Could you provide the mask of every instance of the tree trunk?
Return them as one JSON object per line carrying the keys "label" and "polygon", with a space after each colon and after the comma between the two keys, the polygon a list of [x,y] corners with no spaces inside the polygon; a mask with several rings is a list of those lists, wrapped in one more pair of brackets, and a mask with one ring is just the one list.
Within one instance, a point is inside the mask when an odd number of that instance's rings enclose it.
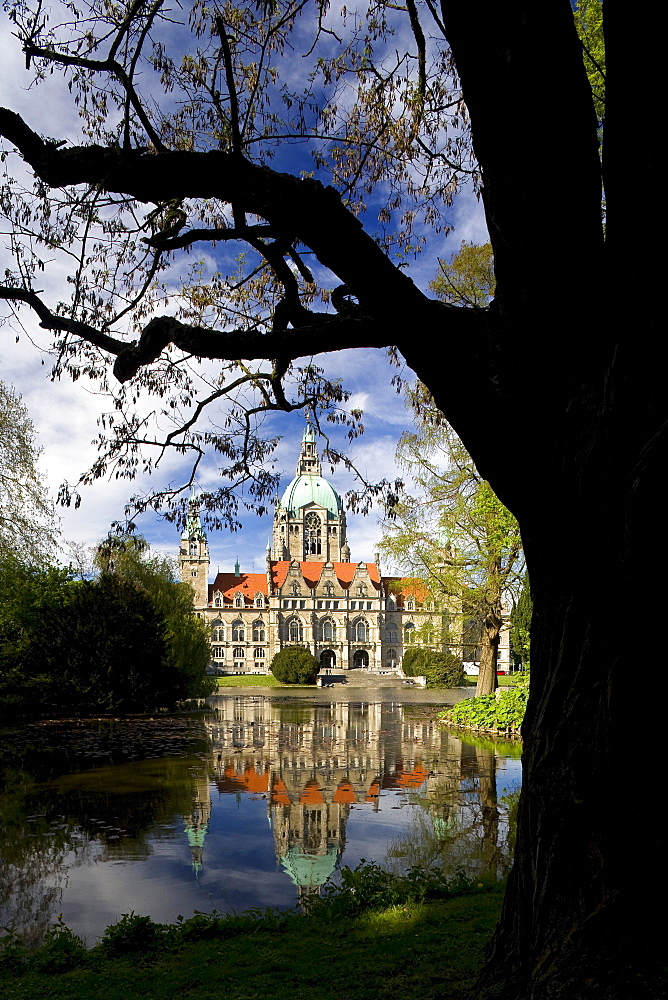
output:
{"label": "tree trunk", "polygon": [[497,615],[489,611],[484,617],[481,633],[480,646],[481,650],[478,679],[476,689],[476,697],[493,693],[497,687],[497,661],[501,621]]}

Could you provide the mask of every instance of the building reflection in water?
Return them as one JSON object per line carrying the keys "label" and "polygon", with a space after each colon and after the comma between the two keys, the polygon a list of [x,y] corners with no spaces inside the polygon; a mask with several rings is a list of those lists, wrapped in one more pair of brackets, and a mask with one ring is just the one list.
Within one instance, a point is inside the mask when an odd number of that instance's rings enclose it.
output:
{"label": "building reflection in water", "polygon": [[[435,707],[392,703],[332,703],[309,704],[281,701],[269,697],[218,697],[207,727],[212,742],[214,783],[219,793],[248,793],[266,800],[268,817],[273,833],[277,860],[297,888],[300,898],[319,892],[341,862],[346,846],[346,831],[351,809],[362,806],[377,811],[382,793],[393,789],[397,806],[415,800],[428,810],[433,830],[452,830],[454,817],[468,816],[465,822],[475,826],[471,795],[486,787],[488,796],[484,809],[483,841],[493,836],[495,847],[483,844],[487,856],[496,858],[500,833],[496,797],[494,753],[487,755],[481,770],[472,769],[471,750],[463,750],[461,740],[437,724]],[[195,826],[189,836],[193,858],[197,849],[200,865],[202,838],[193,847]],[[207,816],[203,804],[198,813]],[[494,803],[489,797],[494,784]]]}

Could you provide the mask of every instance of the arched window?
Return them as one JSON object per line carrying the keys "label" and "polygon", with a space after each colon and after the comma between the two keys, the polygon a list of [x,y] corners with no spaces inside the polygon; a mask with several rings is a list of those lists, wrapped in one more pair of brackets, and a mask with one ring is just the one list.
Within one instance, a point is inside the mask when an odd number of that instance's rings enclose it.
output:
{"label": "arched window", "polygon": [[354,641],[359,642],[369,642],[369,626],[365,619],[359,619],[354,625]]}
{"label": "arched window", "polygon": [[265,642],[265,627],[264,622],[260,620],[253,621],[252,630],[253,642]]}
{"label": "arched window", "polygon": [[220,646],[213,646],[213,659],[224,659],[224,647]]}
{"label": "arched window", "polygon": [[398,640],[397,629],[393,626],[386,628],[385,639],[386,643],[396,644]]}
{"label": "arched window", "polygon": [[224,630],[222,621],[220,619],[216,619],[212,624],[212,642],[224,642]]}
{"label": "arched window", "polygon": [[297,618],[291,618],[287,624],[287,630],[288,640],[291,644],[303,642],[303,623]]}
{"label": "arched window", "polygon": [[244,607],[244,600],[243,595],[240,590],[236,592],[234,599],[234,606],[238,608],[239,607]]}
{"label": "arched window", "polygon": [[433,644],[434,638],[434,633],[430,630],[426,630],[423,634],[422,639],[424,644],[429,645]]}
{"label": "arched window", "polygon": [[415,609],[415,604],[413,599],[408,599],[406,605],[406,609],[411,611]]}
{"label": "arched window", "polygon": [[395,649],[391,648],[387,650],[386,657],[387,661],[390,662],[396,661],[397,657]]}
{"label": "arched window", "polygon": [[245,629],[243,621],[237,619],[232,624],[232,642],[241,642],[245,641]]}
{"label": "arched window", "polygon": [[189,553],[191,557],[196,557],[198,554],[198,544],[196,538],[191,538],[189,544]]}
{"label": "arched window", "polygon": [[408,623],[404,629],[404,644],[408,645],[414,642],[415,634],[415,627],[413,623]]}
{"label": "arched window", "polygon": [[265,657],[265,649],[262,647],[255,647],[254,652],[254,659],[261,659]]}
{"label": "arched window", "polygon": [[245,651],[243,647],[234,647],[233,652],[234,659],[243,659],[245,655]]}
{"label": "arched window", "polygon": [[321,631],[322,641],[328,643],[336,641],[336,624],[330,619],[326,619],[322,624]]}
{"label": "arched window", "polygon": [[221,595],[218,591],[214,596],[214,604],[217,608],[222,606],[222,599]]}
{"label": "arched window", "polygon": [[393,595],[389,595],[387,600],[387,604],[388,608],[394,610],[396,607],[396,600],[394,596]]}
{"label": "arched window", "polygon": [[304,544],[304,549],[305,555],[314,554],[321,554],[321,522],[319,517],[315,512],[311,512],[306,515],[305,523]]}
{"label": "arched window", "polygon": [[260,608],[264,608],[264,595],[259,591],[255,596],[255,607]]}
{"label": "arched window", "polygon": [[197,569],[192,569],[191,572],[191,576],[192,578],[196,578],[198,574],[198,573]]}

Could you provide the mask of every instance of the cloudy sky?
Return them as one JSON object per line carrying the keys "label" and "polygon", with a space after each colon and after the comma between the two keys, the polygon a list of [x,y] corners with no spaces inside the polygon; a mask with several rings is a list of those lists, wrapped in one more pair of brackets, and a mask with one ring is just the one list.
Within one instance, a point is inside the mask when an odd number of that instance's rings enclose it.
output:
{"label": "cloudy sky", "polygon": [[[109,408],[108,400],[97,394],[95,385],[81,379],[74,384],[65,378],[55,382],[50,379],[49,334],[41,331],[27,310],[0,328],[0,379],[19,389],[35,426],[43,453],[40,461],[54,495],[63,479],[75,483],[97,454],[93,443],[99,414]],[[372,481],[395,477],[394,453],[398,439],[408,422],[403,400],[389,383],[396,372],[382,351],[340,351],[314,358],[330,378],[340,378],[353,394],[349,406],[363,409],[365,434],[346,449],[356,466]],[[0,56],[3,72],[0,81],[0,105],[18,111],[36,131],[49,136],[77,138],[81,127],[66,87],[57,75],[33,90],[22,54],[4,14],[0,14]],[[105,535],[111,522],[123,516],[124,502],[135,487],[123,479],[105,478],[83,489],[80,509],[60,509],[63,539],[91,545]],[[449,258],[463,239],[481,243],[487,239],[481,207],[471,192],[465,192],[456,199],[449,220],[454,227],[452,235],[433,237],[426,252],[412,262],[408,272],[423,289],[434,275],[438,257]],[[246,571],[261,570],[272,518],[246,515],[241,533],[217,532],[209,537],[213,571],[231,569],[237,556]],[[304,423],[301,414],[271,415],[263,429],[282,438],[274,456],[275,468],[282,473],[281,491],[293,477]],[[380,533],[377,513],[362,517],[349,516],[349,539],[353,560],[372,560]],[[138,528],[153,545],[173,554],[178,538],[175,527],[152,513],[138,519]],[[42,286],[45,300],[51,304],[67,295],[64,269],[46,267]],[[166,459],[155,481],[156,488],[178,480],[184,469],[176,457]],[[210,489],[216,482],[216,459],[210,456],[200,468],[198,485]],[[341,494],[355,486],[352,475],[340,469],[330,479]],[[5,235],[0,243],[3,270],[11,265]],[[344,433],[332,431],[333,444],[344,447]],[[14,172],[19,168],[16,156],[8,158]],[[208,418],[215,422],[220,415],[212,412]],[[400,373],[410,379],[410,371]]]}

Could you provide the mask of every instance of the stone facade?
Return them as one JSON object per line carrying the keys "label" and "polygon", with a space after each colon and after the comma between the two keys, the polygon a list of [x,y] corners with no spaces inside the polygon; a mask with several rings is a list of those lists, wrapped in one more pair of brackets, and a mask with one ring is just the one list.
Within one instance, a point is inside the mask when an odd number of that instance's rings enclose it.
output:
{"label": "stone facade", "polygon": [[242,573],[237,563],[234,573],[218,573],[213,583],[208,585],[209,553],[196,499],[191,500],[188,522],[181,538],[179,561],[181,579],[191,583],[195,592],[195,611],[211,628],[213,664],[227,674],[268,673],[273,656],[286,645],[306,645],[320,661],[323,668],[335,673],[359,667],[376,673],[399,673],[405,646],[418,641],[432,648],[461,652],[452,630],[456,616],[435,608],[419,585],[401,589],[396,578],[382,576],[378,556],[374,563],[352,562],[346,538],[346,518],[340,496],[322,475],[313,432],[309,426],[304,433],[295,478],[289,484],[275,510],[272,549],[267,550],[265,573]]}

